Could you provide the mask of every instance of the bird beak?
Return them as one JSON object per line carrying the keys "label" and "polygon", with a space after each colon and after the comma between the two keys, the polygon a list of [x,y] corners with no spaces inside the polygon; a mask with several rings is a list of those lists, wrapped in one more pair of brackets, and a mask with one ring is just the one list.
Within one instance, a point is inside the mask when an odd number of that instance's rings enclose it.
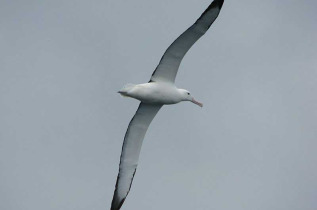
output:
{"label": "bird beak", "polygon": [[201,107],[203,107],[203,104],[197,101],[193,98],[192,98],[191,102]]}

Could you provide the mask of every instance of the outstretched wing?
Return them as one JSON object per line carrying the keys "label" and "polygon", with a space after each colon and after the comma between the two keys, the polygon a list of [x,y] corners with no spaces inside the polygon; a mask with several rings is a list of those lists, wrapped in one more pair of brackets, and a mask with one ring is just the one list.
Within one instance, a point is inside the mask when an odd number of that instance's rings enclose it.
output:
{"label": "outstretched wing", "polygon": [[209,6],[202,14],[198,20],[189,28],[176,39],[168,48],[161,59],[159,64],[153,73],[150,81],[161,81],[170,82],[174,83],[177,72],[180,64],[183,58],[187,52],[191,47],[200,37],[204,35],[214,21],[215,21],[219,14],[224,1],[225,0],[214,0]]}
{"label": "outstretched wing", "polygon": [[111,210],[119,210],[129,192],[137,166],[141,147],[146,132],[151,122],[159,110],[163,105],[153,105],[142,103],[140,103],[139,107],[134,116],[130,122],[124,138],[121,156],[120,161],[119,172],[117,178],[114,194],[111,206]]}

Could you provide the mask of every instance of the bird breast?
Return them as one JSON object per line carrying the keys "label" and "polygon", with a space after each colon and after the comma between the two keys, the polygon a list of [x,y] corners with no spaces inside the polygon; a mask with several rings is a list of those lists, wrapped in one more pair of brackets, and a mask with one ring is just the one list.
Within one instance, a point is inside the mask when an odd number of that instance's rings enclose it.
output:
{"label": "bird breast", "polygon": [[145,103],[156,104],[174,104],[180,102],[181,100],[180,94],[175,86],[171,84],[160,83],[154,82],[149,82],[151,83],[140,84],[135,86],[132,91],[131,90],[130,96],[141,101]]}

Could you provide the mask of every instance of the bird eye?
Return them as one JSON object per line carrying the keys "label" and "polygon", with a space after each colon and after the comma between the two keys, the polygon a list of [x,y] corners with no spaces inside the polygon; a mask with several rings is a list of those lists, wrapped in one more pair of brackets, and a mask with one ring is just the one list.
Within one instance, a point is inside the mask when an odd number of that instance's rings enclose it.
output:
{"label": "bird eye", "polygon": [[190,93],[187,93],[187,95],[190,95]]}

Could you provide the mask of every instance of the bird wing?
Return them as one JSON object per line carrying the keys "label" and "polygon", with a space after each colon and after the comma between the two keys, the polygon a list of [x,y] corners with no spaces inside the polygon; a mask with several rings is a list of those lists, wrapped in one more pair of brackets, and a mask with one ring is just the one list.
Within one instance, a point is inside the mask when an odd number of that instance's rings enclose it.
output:
{"label": "bird wing", "polygon": [[204,35],[214,21],[215,21],[219,14],[224,1],[225,0],[214,0],[209,6],[202,14],[197,21],[177,38],[167,49],[161,59],[158,65],[152,75],[150,82],[153,81],[157,82],[158,81],[166,81],[174,83],[177,72],[180,64],[183,58],[187,52],[191,47],[200,37]]}
{"label": "bird wing", "polygon": [[111,206],[111,210],[119,210],[129,192],[137,166],[141,147],[146,132],[151,122],[159,110],[163,105],[156,105],[146,104],[141,102],[134,116],[130,122],[124,138],[124,139],[120,161],[119,172],[117,178],[116,185],[112,202]]}

